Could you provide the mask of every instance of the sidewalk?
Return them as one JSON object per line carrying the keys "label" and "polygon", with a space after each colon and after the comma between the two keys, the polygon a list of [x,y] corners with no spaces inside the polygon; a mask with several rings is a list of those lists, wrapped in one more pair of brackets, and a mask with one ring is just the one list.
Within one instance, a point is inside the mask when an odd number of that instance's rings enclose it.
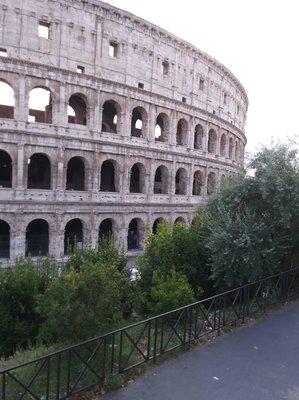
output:
{"label": "sidewalk", "polygon": [[234,332],[218,338],[210,344],[199,347],[151,369],[126,388],[98,397],[98,400],[284,400],[299,400],[299,300],[250,326],[239,328]]}

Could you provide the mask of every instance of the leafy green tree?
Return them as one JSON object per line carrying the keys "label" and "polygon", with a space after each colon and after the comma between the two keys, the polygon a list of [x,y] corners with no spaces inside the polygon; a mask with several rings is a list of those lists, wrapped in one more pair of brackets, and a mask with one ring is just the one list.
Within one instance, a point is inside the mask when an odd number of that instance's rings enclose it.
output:
{"label": "leafy green tree", "polygon": [[202,236],[212,271],[211,277],[218,289],[241,284],[255,280],[290,267],[298,261],[299,183],[298,165],[295,152],[286,145],[278,145],[270,149],[263,148],[251,161],[249,166],[254,172],[254,176],[238,177],[233,179],[225,185],[209,200],[205,209],[198,212],[197,218],[202,227]]}
{"label": "leafy green tree", "polygon": [[151,314],[155,315],[159,314],[176,309],[188,304],[195,302],[195,297],[192,289],[186,277],[178,272],[174,269],[172,269],[166,278],[159,272],[155,271],[153,275],[153,286],[150,292],[150,301],[148,304],[148,308]]}
{"label": "leafy green tree", "polygon": [[130,311],[133,289],[129,273],[120,262],[122,256],[115,252],[113,245],[102,246],[98,249],[85,249],[72,255],[65,269],[60,277],[53,280],[43,295],[38,298],[37,310],[44,321],[40,329],[39,338],[48,343],[63,341],[72,341],[84,339],[103,333],[119,323]]}
{"label": "leafy green tree", "polygon": [[53,261],[49,259],[41,259],[35,265],[30,258],[18,260],[15,266],[0,270],[0,355],[6,357],[13,354],[17,348],[25,348],[30,344],[35,344],[37,337],[39,328],[42,322],[40,315],[36,311],[36,296],[45,292],[56,272]]}

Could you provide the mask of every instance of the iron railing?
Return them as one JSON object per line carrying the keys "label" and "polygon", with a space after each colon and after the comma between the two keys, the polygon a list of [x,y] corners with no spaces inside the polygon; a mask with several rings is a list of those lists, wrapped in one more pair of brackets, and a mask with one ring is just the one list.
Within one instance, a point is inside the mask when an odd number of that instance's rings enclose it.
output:
{"label": "iron railing", "polygon": [[125,327],[26,363],[4,370],[0,371],[0,392],[2,400],[59,400],[66,399],[77,392],[88,389],[100,384],[113,375],[123,373],[181,347],[190,345],[194,341],[206,335],[218,333],[227,325],[244,322],[246,318],[265,312],[268,308],[280,305],[286,298],[299,292],[299,267],[197,302]]}

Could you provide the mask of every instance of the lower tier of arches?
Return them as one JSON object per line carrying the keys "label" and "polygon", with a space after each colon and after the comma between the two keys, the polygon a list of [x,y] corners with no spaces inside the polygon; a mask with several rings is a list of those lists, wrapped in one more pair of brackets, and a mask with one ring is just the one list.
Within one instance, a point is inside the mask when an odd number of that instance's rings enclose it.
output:
{"label": "lower tier of arches", "polygon": [[100,243],[113,236],[118,248],[122,249],[129,255],[143,250],[146,228],[156,234],[160,222],[167,221],[174,224],[180,222],[188,224],[192,222],[192,208],[184,206],[173,209],[163,210],[163,206],[159,211],[155,210],[143,211],[133,210],[97,213],[83,211],[73,212],[67,212],[60,210],[56,212],[0,213],[0,264],[13,263],[17,258],[29,256],[33,257],[50,256],[59,261],[65,260],[75,248],[82,248],[86,246],[97,247]]}

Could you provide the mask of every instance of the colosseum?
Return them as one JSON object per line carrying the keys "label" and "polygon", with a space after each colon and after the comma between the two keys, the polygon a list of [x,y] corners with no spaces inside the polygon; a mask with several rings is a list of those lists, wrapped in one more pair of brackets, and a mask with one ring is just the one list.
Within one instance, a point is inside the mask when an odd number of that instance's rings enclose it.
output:
{"label": "colosseum", "polygon": [[132,257],[142,250],[146,225],[155,231],[161,220],[191,222],[194,207],[216,189],[223,178],[242,169],[246,139],[244,130],[248,101],[246,93],[242,85],[227,68],[197,48],[162,29],[130,13],[96,0],[0,0],[0,258],[3,263],[12,262],[18,257],[30,255],[34,257],[48,254],[63,262],[72,248],[88,243],[94,247],[107,235],[113,234],[118,244]]}

